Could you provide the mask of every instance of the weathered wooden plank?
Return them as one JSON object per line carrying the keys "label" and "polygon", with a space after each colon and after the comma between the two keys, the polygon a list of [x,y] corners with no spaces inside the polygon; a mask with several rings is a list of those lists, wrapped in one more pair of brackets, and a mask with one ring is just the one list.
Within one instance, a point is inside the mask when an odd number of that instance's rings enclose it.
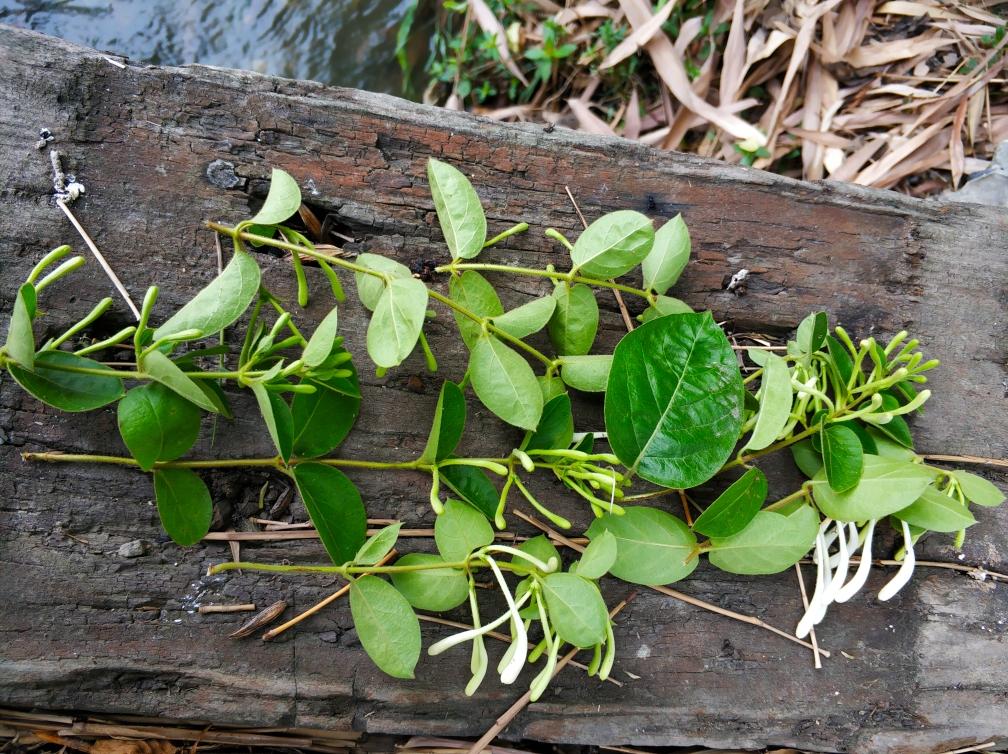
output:
{"label": "weathered wooden plank", "polygon": [[[524,218],[533,228],[494,254],[510,263],[564,262],[540,234],[549,225],[574,234],[580,226],[563,189],[568,185],[588,216],[630,207],[660,218],[684,212],[697,254],[675,293],[742,328],[784,332],[817,307],[860,335],[909,328],[944,365],[934,380],[936,397],[918,423],[923,451],[1005,457],[1008,441],[1005,401],[1006,216],[998,211],[966,205],[930,204],[886,193],[795,181],[582,134],[500,124],[375,95],[209,68],[116,68],[91,51],[5,27],[0,32],[0,169],[2,176],[0,311],[9,311],[14,291],[41,252],[76,237],[50,201],[49,161],[32,147],[39,127],[50,128],[88,194],[74,208],[137,299],[152,281],[161,284],[163,313],[215,274],[213,242],[199,220],[244,218],[274,164],[301,178],[310,202],[333,213],[356,242],[347,248],[392,254],[404,261],[444,257],[422,166],[431,154],[465,166],[487,207],[492,233]],[[323,581],[237,574],[211,583],[198,582],[207,564],[228,556],[222,542],[181,551],[160,534],[146,478],[122,468],[25,466],[18,451],[32,449],[120,453],[112,411],[72,417],[44,409],[5,379],[0,386],[0,595],[0,703],[126,713],[237,723],[354,727],[369,731],[478,735],[521,691],[489,683],[473,700],[460,697],[467,657],[421,661],[416,682],[394,682],[373,668],[360,650],[345,603],[270,644],[224,638],[241,617],[191,614],[193,598],[267,603],[281,596],[302,609],[333,588]],[[848,751],[937,751],[1008,735],[1008,683],[1004,675],[1006,594],[1003,586],[921,568],[911,588],[885,606],[866,595],[832,610],[818,635],[835,656],[817,673],[807,652],[772,635],[643,591],[619,620],[618,689],[565,670],[545,697],[515,720],[506,735],[574,743],[777,745]],[[384,380],[365,379],[362,417],[343,451],[349,456],[396,459],[421,450],[439,385],[416,356]],[[788,628],[801,615],[793,574],[749,580],[702,568],[680,587],[696,596]],[[356,475],[372,515],[399,516],[413,526],[430,521],[422,480],[408,474]],[[74,285],[45,298],[46,320],[54,328],[113,291],[93,265]],[[210,475],[223,522],[236,523],[253,514],[264,473]],[[250,404],[241,419],[200,440],[199,455],[270,453]],[[983,510],[964,560],[1003,569],[1007,514]],[[507,449],[515,438],[475,405],[465,441],[473,452]],[[464,355],[444,312],[431,340],[447,375],[461,375]],[[319,559],[316,542],[243,546],[256,559]],[[351,351],[363,355],[363,310],[351,300],[342,320]],[[263,255],[265,273],[276,293],[292,298],[291,277],[279,259]],[[623,329],[613,302],[603,295],[602,348],[612,347]],[[746,297],[724,292],[722,279],[743,266],[752,272]],[[600,427],[599,405],[587,399],[578,407],[580,428]],[[546,287],[520,280],[504,291],[515,302]],[[119,557],[120,544],[145,539],[145,556]],[[630,590],[612,582],[605,591],[613,603]],[[927,554],[951,560],[951,548],[935,543]],[[326,303],[317,299],[305,316],[317,319]],[[443,634],[425,626],[425,640]]]}

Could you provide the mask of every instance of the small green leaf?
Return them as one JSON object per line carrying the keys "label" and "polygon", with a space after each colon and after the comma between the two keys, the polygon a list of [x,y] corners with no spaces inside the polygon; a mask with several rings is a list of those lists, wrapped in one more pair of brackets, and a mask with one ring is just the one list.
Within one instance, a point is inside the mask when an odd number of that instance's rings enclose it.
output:
{"label": "small green leaf", "polygon": [[719,569],[732,573],[752,575],[777,573],[792,566],[805,555],[814,544],[819,525],[819,515],[809,505],[804,505],[788,516],[772,511],[759,511],[753,519],[743,530],[732,536],[724,538],[711,538],[709,556],[710,563]]}
{"label": "small green leaf", "polygon": [[558,572],[547,575],[542,582],[542,589],[545,599],[551,624],[562,640],[579,647],[589,647],[604,641],[609,620],[608,612],[598,587],[592,582],[575,574]]}
{"label": "small green leaf", "polygon": [[604,215],[589,225],[575,242],[571,255],[574,266],[585,275],[605,279],[619,277],[639,264],[648,256],[655,240],[655,234],[651,220],[637,211],[621,210]]}
{"label": "small green leaf", "polygon": [[970,502],[986,507],[996,507],[1005,501],[1005,495],[998,487],[988,480],[975,474],[961,470],[956,470],[951,473],[960,486],[963,493]]}
{"label": "small green leaf", "polygon": [[463,561],[476,549],[492,543],[494,539],[494,532],[486,518],[473,508],[462,501],[450,499],[445,504],[444,511],[436,517],[434,529],[435,542],[440,553],[448,562]]}
{"label": "small green leaf", "polygon": [[823,467],[822,457],[812,444],[810,440],[803,440],[790,446],[790,449],[794,462],[804,475],[810,479],[816,476]]}
{"label": "small green leaf", "polygon": [[853,373],[853,361],[847,348],[831,335],[827,335],[825,340],[830,357],[843,384],[846,385]]}
{"label": "small green leaf", "polygon": [[[469,589],[467,578],[462,570],[451,568],[433,568],[428,570],[397,572],[392,575],[392,583],[414,608],[435,612],[443,612],[459,606],[467,600]],[[440,556],[435,554],[419,553],[409,553],[398,560],[395,566],[440,565],[446,561]]]}
{"label": "small green leaf", "polygon": [[[381,277],[361,272],[355,272],[355,279],[359,297],[363,305],[370,311],[374,311],[385,290],[385,282]],[[356,264],[378,272],[381,272],[393,278],[413,278],[409,268],[396,261],[383,256],[369,253],[362,253],[355,259]]]}
{"label": "small green leaf", "polygon": [[478,255],[486,240],[486,219],[478,196],[468,180],[459,170],[441,161],[431,158],[426,166],[434,204],[446,243],[453,258],[469,259]]}
{"label": "small green leaf", "polygon": [[473,389],[484,405],[500,418],[510,424],[529,430],[535,430],[541,417],[543,406],[542,394],[532,368],[524,358],[493,336],[483,336],[478,339],[472,350],[469,367]]}
{"label": "small green leaf", "polygon": [[845,426],[849,427],[859,439],[862,449],[865,454],[879,455],[878,445],[875,439],[861,423],[857,420],[845,422]]}
{"label": "small green leaf", "polygon": [[396,543],[402,523],[396,522],[381,529],[367,540],[361,547],[353,558],[354,564],[367,566],[376,564],[389,553]]}
{"label": "small green leaf", "polygon": [[34,316],[36,293],[34,286],[28,282],[20,287],[16,297],[9,324],[7,337],[4,350],[10,359],[24,368],[29,370],[33,367],[35,352],[35,344],[32,324]]}
{"label": "small green leaf", "polygon": [[213,508],[211,496],[205,484],[197,474],[188,469],[158,469],[153,472],[157,508],[164,529],[178,545],[187,546],[197,543],[208,533],[212,518]]}
{"label": "small green leaf", "polygon": [[833,492],[822,469],[811,481],[812,492],[817,505],[825,516],[840,521],[864,521],[882,518],[906,507],[919,497],[934,479],[937,472],[918,464],[865,454],[861,479],[855,487],[843,493]]}
{"label": "small green leaf", "polygon": [[825,312],[814,312],[802,321],[797,329],[796,339],[800,351],[805,354],[810,354],[822,347],[828,333],[828,318]]}
{"label": "small green leaf", "polygon": [[255,396],[261,414],[278,453],[285,463],[289,461],[293,449],[294,427],[291,409],[278,393],[267,390],[261,382],[253,382],[249,386]]}
{"label": "small green leaf", "polygon": [[188,452],[196,440],[199,433],[201,416],[198,408],[159,383],[149,383],[130,389],[118,404],[118,424],[121,435],[127,447],[142,469],[149,472],[156,461],[168,461],[176,459]]}
{"label": "small green leaf", "polygon": [[549,321],[556,307],[556,299],[552,296],[538,298],[493,318],[492,323],[511,336],[521,339],[541,330]]}
{"label": "small green leaf", "polygon": [[561,378],[554,374],[548,377],[544,375],[536,377],[543,395],[544,404],[558,396],[566,394],[566,386]]}
{"label": "small green leaf", "polygon": [[639,316],[639,320],[643,323],[672,314],[693,313],[694,310],[686,303],[676,298],[663,295],[659,295],[654,302]]}
{"label": "small green leaf", "polygon": [[736,445],[742,425],[743,384],[736,357],[729,342],[708,311],[701,314],[670,315],[642,325],[625,336],[616,347],[605,399],[605,422],[611,447],[626,467],[649,481],[668,487],[691,488],[707,480],[722,467]]}
{"label": "small green leaf", "polygon": [[[556,548],[548,538],[543,535],[539,535],[529,539],[517,546],[518,549],[538,559],[542,562],[547,564],[554,558],[559,565],[562,561]],[[528,565],[528,562],[516,557],[511,562]]]}
{"label": "small green leaf", "polygon": [[310,517],[333,564],[340,565],[352,559],[366,540],[366,514],[359,492],[349,479],[339,470],[327,465],[312,462],[298,464],[292,469],[293,478]]}
{"label": "small green leaf", "polygon": [[687,227],[680,213],[667,222],[655,232],[653,247],[641,264],[644,287],[658,294],[665,294],[670,287],[675,284],[688,262],[691,249],[691,243]]}
{"label": "small green leaf", "polygon": [[760,406],[755,426],[745,448],[755,450],[761,450],[769,446],[783,430],[789,419],[792,407],[793,397],[790,369],[784,359],[770,352],[766,352],[759,395]]}
{"label": "small green leaf", "polygon": [[284,171],[273,167],[270,186],[265,202],[259,211],[249,222],[261,225],[275,225],[283,222],[295,214],[301,205],[301,193],[298,185],[294,178]]}
{"label": "small green leaf", "polygon": [[588,353],[594,343],[599,323],[599,313],[598,304],[592,289],[583,283],[569,286],[565,283],[559,283],[555,288],[553,294],[556,300],[555,308],[547,326],[551,342],[559,355],[583,355]]}
{"label": "small green leaf", "polygon": [[524,450],[557,449],[567,449],[572,441],[573,435],[573,419],[569,395],[562,394],[547,402],[544,406],[541,418],[536,431],[532,433],[524,447]]}
{"label": "small green leaf", "polygon": [[866,430],[874,441],[877,448],[877,455],[895,460],[912,461],[917,458],[916,452],[902,444],[895,441],[885,434],[879,431],[878,426],[872,426]]}
{"label": "small green leaf", "polygon": [[482,468],[465,465],[440,466],[441,481],[464,501],[471,505],[489,520],[493,520],[499,503],[499,494],[486,472]]}
{"label": "small green leaf", "polygon": [[631,583],[646,585],[658,585],[671,583],[687,576],[697,567],[698,559],[694,552],[696,538],[692,531],[678,518],[658,509],[640,506],[626,508],[624,515],[605,515],[595,520],[588,529],[587,536],[593,541],[607,530],[617,539],[617,559],[609,571],[618,578]]}
{"label": "small green leaf", "polygon": [[417,278],[393,278],[380,297],[367,330],[367,351],[376,365],[383,368],[389,368],[399,365],[413,350],[419,337],[424,322],[428,298],[427,286]]}
{"label": "small green leaf", "polygon": [[389,583],[373,575],[365,575],[352,582],[350,592],[350,607],[355,626],[363,648],[378,668],[392,677],[411,679],[421,651],[421,638],[419,622],[408,601]]}
{"label": "small green leaf", "polygon": [[858,436],[844,424],[833,424],[822,430],[821,445],[825,474],[831,488],[835,492],[844,492],[854,487],[860,479],[862,471],[864,452]]}
{"label": "small green leaf", "polygon": [[560,357],[561,365],[561,376],[564,382],[571,387],[584,392],[605,392],[614,357],[610,354],[565,356]]}
{"label": "small green leaf", "polygon": [[[494,288],[484,277],[474,270],[465,270],[461,276],[452,276],[449,282],[449,293],[451,299],[472,313],[482,317],[496,317],[504,314],[504,309]],[[459,328],[462,337],[468,348],[472,349],[482,332],[480,324],[454,310],[453,314]]]}
{"label": "small green leaf", "polygon": [[198,330],[205,335],[216,333],[232,324],[242,315],[258,292],[261,278],[260,269],[249,253],[238,251],[220,274],[164,323],[153,332],[154,341],[191,329]]}
{"label": "small green leaf", "polygon": [[446,379],[442,386],[436,407],[431,429],[425,449],[418,460],[422,463],[435,463],[447,458],[453,453],[463,434],[467,411],[464,396],[459,386]]}
{"label": "small green leaf", "polygon": [[[314,393],[295,393],[291,403],[291,413],[293,424],[293,454],[303,458],[319,457],[329,453],[341,444],[354,424],[358,415],[361,402],[355,369],[349,378],[325,381],[307,380],[306,384],[313,385],[316,389]],[[355,395],[343,391],[347,379]],[[344,366],[353,370],[352,363],[346,362]]]}
{"label": "small green leaf", "polygon": [[767,497],[768,487],[766,477],[760,469],[753,467],[727,488],[694,522],[693,530],[709,537],[726,537],[736,534],[747,526],[757,514]]}
{"label": "small green leaf", "polygon": [[[913,449],[914,445],[912,435],[908,425],[902,415],[892,416],[890,421],[884,424],[873,424],[879,431],[906,448]],[[887,412],[899,408],[901,404],[897,398],[888,392],[883,392],[880,412]]]}
{"label": "small green leaf", "polygon": [[976,523],[976,520],[965,505],[938,490],[933,486],[928,486],[917,500],[906,507],[892,514],[895,518],[903,520],[912,525],[926,530],[949,533],[964,529]]}
{"label": "small green leaf", "polygon": [[82,412],[102,407],[122,397],[124,393],[123,381],[116,377],[108,377],[63,371],[60,367],[82,368],[101,370],[106,368],[96,361],[64,351],[43,351],[36,356],[33,370],[28,370],[12,363],[8,365],[10,373],[21,387],[44,403],[67,412]]}
{"label": "small green leaf", "polygon": [[338,310],[334,307],[323,319],[313,333],[303,351],[302,360],[308,367],[318,367],[329,357],[333,350],[338,333]]}
{"label": "small green leaf", "polygon": [[577,575],[587,579],[596,580],[605,575],[616,562],[618,545],[615,537],[607,530],[591,540],[577,564]]}
{"label": "small green leaf", "polygon": [[141,366],[144,372],[153,380],[165,386],[184,398],[207,411],[213,413],[218,412],[218,407],[196,383],[188,376],[172,361],[160,351],[155,350],[144,356]]}

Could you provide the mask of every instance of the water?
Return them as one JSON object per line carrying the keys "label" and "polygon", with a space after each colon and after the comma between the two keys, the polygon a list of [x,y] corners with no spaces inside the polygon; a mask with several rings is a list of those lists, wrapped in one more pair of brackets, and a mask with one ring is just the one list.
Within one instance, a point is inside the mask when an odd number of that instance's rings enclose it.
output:
{"label": "water", "polygon": [[[246,69],[293,78],[313,79],[324,83],[403,95],[403,80],[394,52],[399,24],[413,0],[158,0],[0,0],[0,22],[27,28],[95,48],[128,56],[132,60],[164,65],[196,63]],[[422,61],[430,28],[419,23],[420,12],[408,53],[415,66]]]}

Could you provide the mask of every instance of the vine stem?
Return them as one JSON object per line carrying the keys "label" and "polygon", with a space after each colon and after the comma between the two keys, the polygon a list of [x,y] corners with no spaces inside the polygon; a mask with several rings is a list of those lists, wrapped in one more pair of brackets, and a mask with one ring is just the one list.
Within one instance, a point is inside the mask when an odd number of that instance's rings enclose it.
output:
{"label": "vine stem", "polygon": [[[248,468],[261,467],[283,469],[285,465],[279,457],[261,458],[168,461],[155,463],[153,469],[178,468],[199,469],[222,468]],[[291,459],[286,466],[294,466],[300,463],[319,463],[324,465],[351,468],[363,468],[381,470],[416,470],[429,471],[433,466],[417,461],[387,462],[353,459],[331,458],[320,459]],[[26,452],[21,454],[24,461],[60,462],[73,463],[98,463],[138,467],[138,462],[134,458],[126,456],[63,453],[55,452]]]}
{"label": "vine stem", "polygon": [[247,570],[280,573],[320,573],[341,575],[347,577],[356,574],[390,574],[443,569],[447,568],[464,569],[470,566],[469,560],[451,562],[425,563],[397,566],[342,566],[274,564],[249,562],[238,562],[230,561],[211,566],[208,570],[208,575],[213,575],[230,570]]}
{"label": "vine stem", "polygon": [[455,263],[435,268],[437,272],[449,272],[470,270],[494,272],[500,272],[523,276],[547,278],[574,283],[582,283],[596,287],[607,288],[637,296],[651,302],[651,296],[647,291],[620,283],[568,273],[533,268],[517,267],[499,264],[485,263]]}
{"label": "vine stem", "polygon": [[[148,373],[135,370],[105,369],[86,367],[80,367],[55,363],[44,364],[44,368],[58,371],[104,377],[112,377],[122,379],[132,379],[139,380],[152,379]],[[249,372],[229,371],[187,371],[183,373],[192,379],[216,379],[220,380],[258,377],[266,373],[263,369]]]}

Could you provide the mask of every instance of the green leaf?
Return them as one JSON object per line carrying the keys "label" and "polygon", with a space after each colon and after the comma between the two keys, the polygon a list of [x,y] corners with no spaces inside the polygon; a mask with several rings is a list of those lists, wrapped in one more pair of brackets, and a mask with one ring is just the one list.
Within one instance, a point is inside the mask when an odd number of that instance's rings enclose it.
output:
{"label": "green leaf", "polygon": [[833,492],[826,479],[824,470],[820,471],[811,481],[812,492],[817,505],[824,515],[839,521],[863,521],[882,518],[906,507],[919,497],[935,477],[936,472],[919,464],[865,454],[863,461],[863,470],[861,479],[855,487],[843,493]]}
{"label": "green leaf", "polygon": [[500,418],[510,424],[529,430],[535,429],[541,417],[543,406],[542,394],[531,367],[523,357],[493,336],[483,336],[478,339],[472,350],[469,367],[473,389],[484,405]]}
{"label": "green leaf", "polygon": [[726,537],[736,534],[746,527],[757,514],[767,497],[768,487],[766,477],[760,469],[753,467],[727,488],[694,522],[693,530],[709,537]]}
{"label": "green leaf", "polygon": [[639,317],[640,322],[648,322],[655,319],[672,314],[693,313],[694,310],[686,303],[676,298],[663,295],[659,295],[653,304],[648,307]]}
{"label": "green leaf", "polygon": [[577,564],[577,575],[587,579],[595,580],[604,576],[615,563],[617,558],[617,541],[611,532],[606,530],[592,540],[585,550]]}
{"label": "green leaf", "polygon": [[[884,424],[873,424],[879,431],[906,448],[913,449],[914,445],[912,435],[908,425],[902,415],[892,416],[890,421]],[[892,411],[900,407],[900,402],[896,397],[887,392],[881,392],[882,404],[880,412]]]}
{"label": "green leaf", "polygon": [[396,543],[402,523],[398,522],[384,527],[368,539],[360,548],[353,558],[354,563],[360,565],[375,565],[390,552]]}
{"label": "green leaf", "polygon": [[440,467],[441,481],[447,486],[465,502],[471,505],[489,520],[493,521],[499,501],[499,493],[487,474],[482,468],[464,465],[454,465]]}
{"label": "green leaf", "polygon": [[9,324],[7,337],[4,350],[10,359],[24,368],[29,370],[33,367],[35,352],[35,343],[32,325],[34,315],[36,292],[34,286],[28,282],[20,287],[16,297]]}
{"label": "green leaf", "polygon": [[333,350],[338,333],[338,310],[334,307],[323,319],[313,333],[303,351],[302,360],[308,367],[318,367],[329,357]]}
{"label": "green leaf", "polygon": [[544,375],[536,377],[543,395],[544,404],[550,400],[560,395],[566,394],[566,386],[561,378],[558,375],[554,374],[548,377]]}
{"label": "green leaf", "polygon": [[818,513],[808,505],[803,505],[790,515],[786,516],[772,511],[759,511],[750,523],[743,530],[732,536],[723,538],[711,538],[710,543],[712,548],[708,553],[711,564],[720,569],[732,573],[752,575],[777,573],[790,567],[804,556],[814,544],[820,522]]}
{"label": "green leaf", "polygon": [[434,529],[435,542],[440,553],[448,562],[463,561],[476,549],[492,543],[494,539],[494,532],[486,518],[475,509],[461,501],[450,499],[445,504],[444,511],[436,517]]}
{"label": "green leaf", "polygon": [[[359,297],[363,305],[370,311],[375,310],[386,288],[385,281],[381,278],[367,273],[355,272],[355,279]],[[356,264],[378,272],[381,272],[393,278],[412,278],[412,274],[408,267],[396,261],[383,256],[369,253],[362,253],[355,259]]]}
{"label": "green leaf", "polygon": [[761,450],[772,444],[785,427],[790,417],[793,399],[790,370],[785,360],[773,353],[765,352],[765,358],[759,393],[760,406],[755,426],[745,449]]}
{"label": "green leaf", "polygon": [[867,454],[880,455],[878,445],[875,439],[861,423],[857,420],[851,420],[844,424],[851,429],[858,438],[861,444],[863,452]]}
{"label": "green leaf", "polygon": [[642,268],[644,288],[652,290],[659,294],[665,294],[670,287],[676,283],[689,260],[691,243],[687,227],[680,213],[656,231],[654,235],[653,247],[641,264]]}
{"label": "green leaf", "polygon": [[[306,384],[315,385],[315,393],[295,393],[291,403],[291,413],[293,425],[293,454],[302,458],[320,457],[329,453],[341,444],[354,424],[358,415],[361,402],[358,390],[356,369],[349,378],[327,381],[305,380]],[[346,379],[350,381],[356,396],[341,390]],[[354,369],[349,361],[343,366]]]}
{"label": "green leaf", "polygon": [[877,455],[896,460],[911,461],[917,458],[916,452],[902,444],[895,441],[885,434],[879,431],[878,426],[872,426],[866,430],[876,444],[877,450]]}
{"label": "green leaf", "polygon": [[452,166],[431,157],[426,166],[434,204],[446,243],[453,258],[469,259],[478,255],[486,240],[487,225],[484,213],[478,196],[465,175]]}
{"label": "green leaf", "polygon": [[861,442],[856,434],[844,424],[834,424],[825,428],[821,434],[821,445],[825,475],[832,490],[836,492],[844,492],[854,487],[860,479],[862,471],[864,454]]}
{"label": "green leaf", "polygon": [[201,414],[194,405],[159,383],[150,383],[130,389],[118,404],[118,424],[120,433],[127,447],[142,469],[149,472],[156,461],[168,461],[176,459],[188,452],[196,440],[200,429]]}
{"label": "green leaf", "polygon": [[988,480],[975,474],[961,470],[956,470],[951,472],[967,499],[972,503],[986,507],[996,507],[1005,501],[1005,495],[998,487]]}
{"label": "green leaf", "polygon": [[583,275],[606,279],[619,277],[641,263],[651,250],[655,239],[655,234],[651,220],[637,211],[621,210],[604,215],[589,225],[577,239],[571,252],[572,263]]}
{"label": "green leaf", "polygon": [[508,334],[520,339],[537,332],[547,325],[556,307],[556,299],[552,296],[538,298],[493,318],[493,324]]}
{"label": "green leaf", "polygon": [[[517,546],[518,549],[538,559],[544,563],[548,564],[551,559],[555,559],[557,565],[563,562],[556,548],[548,538],[543,535],[539,535],[529,539]],[[516,557],[512,559],[512,562],[528,566],[528,562]]]}
{"label": "green leaf", "polygon": [[822,347],[828,333],[828,318],[825,312],[813,312],[798,325],[796,338],[799,349],[805,354],[810,354]]}
{"label": "green leaf", "polygon": [[810,440],[803,440],[790,446],[790,450],[794,461],[797,466],[805,476],[811,479],[817,475],[823,467],[822,457],[812,444]]}
{"label": "green leaf", "polygon": [[281,458],[286,462],[290,459],[293,450],[294,424],[291,409],[278,393],[267,390],[262,382],[254,382],[249,385],[257,401],[258,406],[271,438]]}
{"label": "green leaf", "polygon": [[66,412],[82,412],[102,407],[122,397],[124,393],[123,381],[116,377],[108,377],[63,371],[59,367],[81,368],[103,370],[103,365],[93,360],[67,352],[57,351],[42,351],[35,357],[33,370],[28,370],[10,362],[8,366],[10,373],[21,387],[44,403]]}
{"label": "green leaf", "polygon": [[227,396],[218,382],[213,380],[200,380],[194,382],[202,391],[209,401],[215,406],[216,412],[228,419],[234,419],[233,414],[228,403]]}
{"label": "green leaf", "polygon": [[743,386],[736,356],[722,330],[716,325],[710,312],[672,315],[644,324],[626,335],[616,347],[605,399],[605,419],[610,445],[623,464],[647,480],[668,487],[691,488],[707,480],[724,465],[739,438],[742,422]]}
{"label": "green leaf", "polygon": [[950,533],[964,529],[976,523],[976,520],[965,505],[938,490],[933,486],[928,486],[919,498],[908,506],[892,514],[895,518],[903,520],[914,526],[931,531]]}
{"label": "green leaf", "polygon": [[340,565],[352,559],[366,540],[366,514],[359,492],[349,479],[336,468],[318,463],[311,462],[297,464],[292,471],[297,488],[312,521],[329,556],[334,564]]}
{"label": "green leaf", "polygon": [[393,278],[380,297],[367,330],[367,351],[376,365],[385,368],[397,366],[413,351],[423,326],[428,299],[428,290],[425,284],[417,278]]}
{"label": "green leaf", "polygon": [[[414,608],[435,612],[443,612],[459,606],[467,600],[469,589],[468,580],[462,570],[451,568],[434,568],[429,570],[397,572],[392,575],[392,582]],[[445,562],[441,556],[435,554],[419,553],[409,553],[396,562],[396,566],[439,565]]]}
{"label": "green leaf", "polygon": [[153,474],[157,508],[164,529],[175,542],[182,546],[192,545],[200,541],[208,532],[212,518],[213,506],[209,491],[200,477],[190,469],[157,469]]}
{"label": "green leaf", "polygon": [[294,178],[284,171],[273,167],[270,186],[265,202],[259,211],[249,222],[262,225],[275,225],[283,222],[295,214],[301,205],[301,193],[298,185]]}
{"label": "green leaf", "polygon": [[847,348],[831,335],[827,335],[825,339],[829,354],[832,361],[842,382],[846,385],[853,373],[853,361]]}
{"label": "green leaf", "polygon": [[467,410],[462,390],[453,382],[444,380],[436,407],[431,429],[425,449],[418,460],[422,463],[436,463],[449,457],[453,453],[463,434]]}
{"label": "green leaf", "polygon": [[567,449],[572,441],[573,435],[573,421],[570,397],[566,394],[562,394],[547,402],[544,406],[541,419],[536,430],[529,438],[523,450],[556,449]]}
{"label": "green leaf", "polygon": [[559,355],[583,355],[588,353],[594,343],[599,323],[599,313],[598,304],[592,289],[583,283],[569,286],[565,283],[559,283],[555,288],[553,294],[556,300],[555,310],[548,323],[548,334],[553,345]]}
{"label": "green leaf", "polygon": [[618,578],[631,583],[646,585],[658,585],[671,583],[687,576],[697,567],[698,559],[693,552],[697,542],[694,534],[681,520],[659,509],[641,506],[626,508],[624,515],[605,515],[595,520],[586,532],[592,541],[607,530],[617,539],[617,560],[608,571]]}
{"label": "green leaf", "polygon": [[213,413],[218,412],[218,407],[196,383],[165,355],[161,351],[155,350],[143,357],[141,368],[151,379],[165,386],[184,398],[207,411]]}
{"label": "green leaf", "polygon": [[560,357],[561,365],[561,376],[564,382],[571,387],[586,392],[605,392],[614,357],[610,354],[599,355],[590,355],[564,356]]}
{"label": "green leaf", "polygon": [[421,651],[421,638],[419,622],[408,601],[389,583],[373,575],[365,575],[352,582],[350,592],[350,607],[355,626],[363,648],[378,668],[392,677],[411,679]]}
{"label": "green leaf", "polygon": [[[474,270],[465,270],[461,276],[451,276],[449,283],[449,294],[451,299],[469,311],[481,317],[496,317],[504,314],[504,309],[494,288],[484,277]],[[453,310],[453,314],[458,325],[462,337],[468,348],[472,349],[482,333],[480,325],[471,319]]]}
{"label": "green leaf", "polygon": [[577,647],[592,647],[605,639],[609,616],[601,594],[594,583],[575,574],[558,572],[547,575],[541,583],[551,624],[561,639]]}
{"label": "green leaf", "polygon": [[153,341],[190,329],[196,329],[207,335],[219,332],[233,323],[242,315],[258,292],[261,278],[261,270],[249,253],[238,251],[220,274],[164,323],[153,332]]}

